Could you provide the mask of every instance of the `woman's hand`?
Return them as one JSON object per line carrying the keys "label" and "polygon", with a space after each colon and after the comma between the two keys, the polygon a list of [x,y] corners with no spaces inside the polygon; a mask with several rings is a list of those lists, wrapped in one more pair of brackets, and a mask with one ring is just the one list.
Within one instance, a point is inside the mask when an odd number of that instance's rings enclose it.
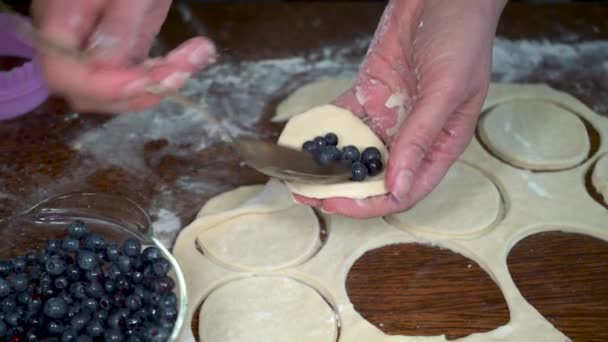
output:
{"label": "woman's hand", "polygon": [[385,11],[367,55],[361,66],[356,86],[337,100],[336,104],[347,108],[365,120],[390,148],[385,182],[390,194],[361,200],[338,198],[320,200],[295,196],[298,201],[321,208],[325,212],[360,218],[373,217],[406,210],[423,198],[439,183],[449,168],[469,144],[474,133],[490,80],[493,40],[498,20],[506,2],[505,0],[420,0],[410,1],[392,0]]}
{"label": "woman's hand", "polygon": [[84,62],[42,47],[39,52],[43,71],[48,85],[51,91],[66,98],[76,110],[114,113],[144,110],[158,103],[162,97],[147,93],[146,87],[160,82],[170,91],[181,87],[189,76],[213,62],[215,57],[215,47],[207,38],[194,38],[186,42],[169,54],[166,58],[147,60],[150,48],[166,17],[171,0],[139,0],[133,1],[111,0],[91,0],[83,1],[61,0],[34,0],[32,7],[34,22],[44,35],[69,47],[86,51],[89,57]]}

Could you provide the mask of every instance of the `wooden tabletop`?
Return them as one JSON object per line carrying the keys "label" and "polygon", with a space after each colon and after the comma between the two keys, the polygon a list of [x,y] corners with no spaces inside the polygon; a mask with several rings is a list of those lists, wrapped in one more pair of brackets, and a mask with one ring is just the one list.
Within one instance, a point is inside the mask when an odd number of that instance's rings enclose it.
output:
{"label": "wooden tabletop", "polygon": [[[157,220],[160,199],[171,199],[171,207],[183,224],[187,224],[208,198],[239,185],[261,183],[265,178],[242,166],[223,144],[215,143],[199,151],[193,144],[174,145],[170,138],[152,137],[124,147],[136,150],[144,166],[108,162],[91,156],[73,143],[80,135],[100,127],[111,119],[107,116],[91,114],[74,114],[60,99],[51,99],[31,113],[12,121],[0,122],[0,218],[14,214],[49,196],[72,191],[101,191],[125,195],[137,201]],[[509,312],[500,291],[484,271],[469,260],[453,253],[424,246],[398,245],[371,251],[358,260],[348,276],[347,288],[357,311],[388,334],[465,336],[475,332],[488,331],[509,321]],[[200,21],[186,23],[177,8],[172,11],[160,37],[159,51],[165,51],[198,32],[206,32],[216,41],[222,52],[220,63],[303,56],[328,46],[348,43],[372,34],[383,8],[379,3],[315,3],[250,5],[193,5],[194,18]],[[527,238],[514,247],[508,259],[513,278],[529,301],[559,329],[576,341],[608,341],[608,244],[586,236],[558,233],[544,233]],[[608,40],[608,6],[591,4],[534,6],[510,4],[499,26],[499,36],[506,39],[545,40],[570,46],[584,42]],[[559,72],[564,66],[547,61],[517,81],[546,82],[559,89],[570,92],[605,116],[608,105],[607,74],[582,72],[601,63],[591,53],[564,73]],[[268,122],[275,103],[303,79],[297,78],[279,94],[268,94],[263,117],[251,126],[263,136],[274,137],[280,132],[281,126]],[[185,189],[179,185],[186,178],[199,180],[197,190]],[[5,69],[19,62],[4,57],[0,64]],[[358,59],[366,50],[362,48],[351,51]],[[220,90],[212,96],[223,96]],[[120,153],[117,149],[106,154]]]}

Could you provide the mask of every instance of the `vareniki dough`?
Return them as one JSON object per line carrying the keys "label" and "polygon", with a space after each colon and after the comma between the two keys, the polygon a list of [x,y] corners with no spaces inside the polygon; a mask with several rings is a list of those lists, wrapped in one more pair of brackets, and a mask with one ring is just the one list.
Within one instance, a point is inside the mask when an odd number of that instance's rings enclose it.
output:
{"label": "vareniki dough", "polygon": [[[379,149],[382,155],[382,160],[386,166],[388,151],[383,143],[366,124],[348,110],[332,105],[324,105],[310,110],[294,117],[287,123],[278,141],[279,145],[300,149],[304,142],[312,139],[316,136],[322,136],[333,131],[339,138],[339,148],[348,145],[354,145],[361,151],[367,147],[375,147]],[[362,182],[347,181],[342,183],[325,185],[286,183],[292,192],[307,197],[322,199],[336,197],[363,198],[386,194],[387,190],[384,181],[385,173],[384,172],[374,177],[370,177]]]}
{"label": "vareniki dough", "polygon": [[595,189],[598,193],[602,195],[604,202],[608,202],[608,154],[604,154],[597,162],[592,173],[592,183]]}
{"label": "vareniki dough", "polygon": [[457,161],[450,169],[439,185],[425,198],[410,210],[387,217],[387,221],[407,231],[414,233],[429,233],[443,237],[450,236],[467,236],[478,235],[491,228],[498,218],[501,210],[501,198],[497,188],[482,172],[475,168]]}
{"label": "vareniki dough", "polygon": [[337,324],[333,310],[315,290],[295,280],[284,277],[276,276],[274,277],[251,277],[233,281],[215,290],[205,301],[201,309],[199,329],[202,342],[335,342],[337,335]]}
{"label": "vareniki dough", "polygon": [[514,101],[499,104],[482,117],[479,126],[480,137],[490,150],[502,159],[517,167],[533,170],[558,170],[572,167],[582,162],[587,156],[590,147],[588,134],[582,121],[573,113],[552,103],[532,100]]}
{"label": "vareniki dough", "polygon": [[310,83],[303,86],[298,89],[279,104],[276,111],[276,115],[272,119],[273,122],[279,122],[286,121],[296,115],[309,110],[315,107],[331,103],[333,101],[348,89],[355,83],[355,79],[327,79]]}

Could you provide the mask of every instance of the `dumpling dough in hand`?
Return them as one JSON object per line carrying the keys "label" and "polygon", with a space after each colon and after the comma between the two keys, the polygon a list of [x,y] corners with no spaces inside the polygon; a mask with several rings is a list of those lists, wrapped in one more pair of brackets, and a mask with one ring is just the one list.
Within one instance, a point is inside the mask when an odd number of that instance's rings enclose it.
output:
{"label": "dumpling dough in hand", "polygon": [[[388,153],[387,149],[383,143],[366,124],[348,110],[332,105],[325,105],[314,108],[291,118],[286,125],[279,139],[277,144],[297,149],[301,149],[304,142],[331,132],[336,134],[339,140],[338,149],[348,145],[354,145],[361,151],[368,147],[376,147],[381,151],[383,165],[387,165]],[[358,199],[386,194],[388,192],[385,183],[385,170],[378,175],[361,182],[348,181],[334,184],[320,184],[286,183],[293,193],[312,198],[323,199],[337,197],[344,197]]]}

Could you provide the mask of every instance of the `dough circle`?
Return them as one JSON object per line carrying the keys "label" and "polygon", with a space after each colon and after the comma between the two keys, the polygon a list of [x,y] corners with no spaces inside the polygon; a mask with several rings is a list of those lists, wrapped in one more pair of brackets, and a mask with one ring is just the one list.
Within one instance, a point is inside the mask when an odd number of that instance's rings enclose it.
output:
{"label": "dough circle", "polygon": [[589,138],[584,124],[578,116],[563,108],[549,102],[529,100],[506,102],[498,105],[481,118],[479,129],[480,137],[493,153],[505,161],[519,168],[542,171],[566,169],[577,165],[586,159],[590,148]]}
{"label": "dough circle", "polygon": [[209,295],[201,307],[199,329],[201,342],[335,342],[337,335],[337,323],[336,316],[333,310],[317,292],[308,286],[290,278],[279,276],[259,276],[240,279],[228,283],[218,288]]}
{"label": "dough circle", "polygon": [[601,195],[606,203],[608,200],[608,154],[604,154],[603,156],[599,158],[593,170],[592,175],[592,183],[596,191]]}
{"label": "dough circle", "polygon": [[331,103],[333,101],[348,89],[355,83],[355,79],[328,79],[324,80],[318,80],[307,84],[299,88],[280,103],[277,107],[275,116],[270,120],[274,122],[281,122],[286,121],[292,117],[315,107]]}
{"label": "dough circle", "polygon": [[425,198],[408,211],[388,216],[386,219],[390,224],[410,232],[421,233],[428,233],[445,237],[465,236],[469,237],[483,233],[489,229],[495,224],[501,213],[502,200],[499,191],[491,180],[479,170],[461,162],[456,162],[450,169],[439,185]]}
{"label": "dough circle", "polygon": [[208,227],[197,236],[196,241],[200,249],[211,259],[221,264],[246,270],[273,270],[295,265],[300,263],[311,257],[318,249],[321,244],[320,237],[320,225],[316,216],[311,208],[299,205],[294,205],[286,209],[264,213],[248,213],[230,218],[212,227]]}
{"label": "dough circle", "polygon": [[[303,143],[317,136],[321,136],[331,132],[335,133],[339,140],[338,148],[348,145],[353,145],[362,150],[367,147],[377,147],[381,152],[383,161],[385,165],[388,157],[388,152],[383,143],[366,124],[348,110],[332,105],[324,105],[295,116],[288,121],[278,141],[279,145],[300,149]],[[308,197],[322,199],[334,197],[363,198],[386,194],[387,190],[384,181],[385,171],[376,176],[367,178],[363,183],[350,181],[326,185],[291,183],[286,184],[294,193]]]}
{"label": "dough circle", "polygon": [[209,215],[219,213],[233,209],[239,206],[249,199],[260,193],[264,186],[262,185],[252,185],[248,186],[242,186],[233,190],[228,191],[221,194],[208,200],[199,212],[197,216]]}

